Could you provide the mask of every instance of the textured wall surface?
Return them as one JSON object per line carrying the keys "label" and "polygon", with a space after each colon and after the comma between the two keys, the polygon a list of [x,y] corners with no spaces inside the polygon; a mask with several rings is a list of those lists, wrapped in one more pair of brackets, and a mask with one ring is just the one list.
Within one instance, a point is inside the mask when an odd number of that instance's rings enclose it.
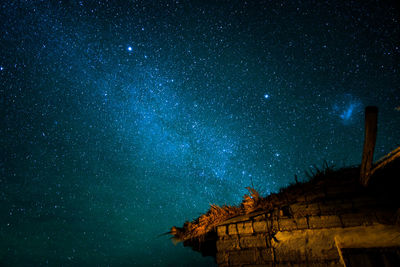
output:
{"label": "textured wall surface", "polygon": [[301,197],[291,204],[283,202],[272,211],[267,213],[261,212],[245,215],[228,221],[218,227],[217,254],[216,259],[219,266],[343,266],[340,254],[340,248],[349,247],[400,246],[400,229],[397,223],[397,209],[384,206],[374,197],[362,192],[355,192],[353,187],[337,186],[320,189]]}

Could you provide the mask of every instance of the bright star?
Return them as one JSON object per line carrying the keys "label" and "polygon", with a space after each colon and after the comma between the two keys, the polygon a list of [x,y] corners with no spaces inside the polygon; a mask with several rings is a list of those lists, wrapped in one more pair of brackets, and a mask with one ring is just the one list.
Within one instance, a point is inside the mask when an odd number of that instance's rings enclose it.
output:
{"label": "bright star", "polygon": [[266,99],[268,99],[270,97],[269,94],[265,94],[264,97]]}
{"label": "bright star", "polygon": [[4,69],[1,65],[0,70],[0,71],[4,70]]}
{"label": "bright star", "polygon": [[127,51],[132,51],[132,47],[130,46],[129,45],[127,49],[129,50]]}

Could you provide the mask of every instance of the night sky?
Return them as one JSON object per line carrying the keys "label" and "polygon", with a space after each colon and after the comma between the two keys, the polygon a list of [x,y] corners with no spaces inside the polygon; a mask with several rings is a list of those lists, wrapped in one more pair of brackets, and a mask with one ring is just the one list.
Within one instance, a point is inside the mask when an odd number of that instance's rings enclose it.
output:
{"label": "night sky", "polygon": [[264,196],[294,181],[294,174],[304,181],[304,172],[313,165],[320,166],[325,162],[338,168],[360,163],[363,143],[364,107],[376,104],[380,110],[375,160],[400,145],[400,69],[400,41],[399,10],[392,1],[248,1],[28,1],[2,2],[0,10],[0,146],[0,266],[7,266],[130,266],[214,266],[213,260],[180,245],[174,246],[168,236],[158,236],[206,212],[210,204],[239,204],[247,186],[253,186]]}

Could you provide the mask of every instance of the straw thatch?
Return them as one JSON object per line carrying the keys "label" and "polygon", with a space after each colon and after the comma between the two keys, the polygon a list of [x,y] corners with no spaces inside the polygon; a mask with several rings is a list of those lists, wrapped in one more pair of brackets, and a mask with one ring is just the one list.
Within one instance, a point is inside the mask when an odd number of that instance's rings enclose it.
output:
{"label": "straw thatch", "polygon": [[208,211],[195,220],[191,222],[186,222],[182,228],[176,227],[175,226],[171,228],[170,234],[173,235],[173,241],[178,242],[196,238],[201,239],[205,236],[205,234],[212,230],[214,230],[217,225],[233,217],[237,216],[251,213],[260,208],[264,208],[269,205],[265,201],[255,189],[248,187],[247,188],[249,191],[250,195],[244,194],[243,201],[239,207],[224,205],[225,206],[212,205]]}

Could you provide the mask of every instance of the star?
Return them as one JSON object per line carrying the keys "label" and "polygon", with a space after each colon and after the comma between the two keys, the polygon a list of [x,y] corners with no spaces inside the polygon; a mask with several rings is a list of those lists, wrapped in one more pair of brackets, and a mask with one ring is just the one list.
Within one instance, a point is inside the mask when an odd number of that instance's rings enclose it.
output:
{"label": "star", "polygon": [[264,94],[264,98],[267,99],[271,96],[268,94]]}
{"label": "star", "polygon": [[130,51],[134,50],[133,49],[132,46],[128,46],[127,50]]}

